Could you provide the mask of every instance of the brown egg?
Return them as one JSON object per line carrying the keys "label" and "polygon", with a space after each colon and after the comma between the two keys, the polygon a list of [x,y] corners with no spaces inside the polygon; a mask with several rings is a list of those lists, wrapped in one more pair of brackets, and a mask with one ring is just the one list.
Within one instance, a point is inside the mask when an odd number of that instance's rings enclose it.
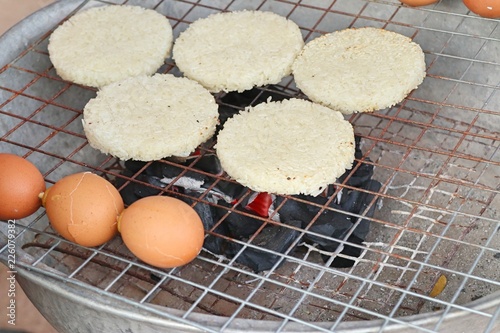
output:
{"label": "brown egg", "polygon": [[435,3],[439,1],[440,0],[400,0],[400,2],[410,6],[423,6]]}
{"label": "brown egg", "polygon": [[204,229],[201,219],[194,209],[182,201],[174,198],[162,196],[153,196],[140,199],[124,210],[119,219],[119,230],[124,243],[133,254],[143,261],[154,266],[162,268],[169,268],[183,265],[193,260],[199,253],[202,247],[204,239]]}
{"label": "brown egg", "polygon": [[91,172],[82,172],[65,177],[58,181],[44,193],[43,201],[51,226],[63,237],[68,240],[84,246],[91,247],[98,246],[112,239],[117,233],[117,219],[124,208],[123,200],[115,187],[105,179]]}
{"label": "brown egg", "polygon": [[463,2],[467,8],[476,14],[488,18],[500,18],[500,0],[463,0]]}
{"label": "brown egg", "polygon": [[21,157],[13,154],[0,153],[0,220],[19,219],[26,217],[34,213],[41,205],[39,194],[45,191],[45,182],[42,175],[35,165]]}

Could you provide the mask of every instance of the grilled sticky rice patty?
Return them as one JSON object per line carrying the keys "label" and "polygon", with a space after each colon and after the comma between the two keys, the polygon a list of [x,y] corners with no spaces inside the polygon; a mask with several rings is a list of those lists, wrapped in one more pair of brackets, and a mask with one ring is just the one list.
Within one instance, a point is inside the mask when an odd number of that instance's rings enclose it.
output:
{"label": "grilled sticky rice patty", "polygon": [[184,75],[199,82],[212,92],[227,91],[237,91],[241,92],[257,86],[279,83],[283,78],[291,73],[291,65],[304,44],[300,29],[294,22],[272,12],[256,11],[237,11],[231,12],[218,13],[195,21],[176,39],[173,49],[173,57],[177,65]]}
{"label": "grilled sticky rice patty", "polygon": [[420,46],[407,37],[400,34],[380,29],[367,27],[347,29],[323,35],[307,43],[296,59],[292,68],[295,81],[297,85],[311,100],[347,114],[355,112],[369,112],[389,107],[401,101],[414,89],[418,87],[426,75],[424,54]]}
{"label": "grilled sticky rice patty", "polygon": [[227,120],[217,137],[216,152],[226,173],[235,180],[257,192],[268,192],[278,194],[307,194],[316,195],[322,192],[327,185],[332,183],[353,165],[355,151],[353,127],[340,113],[315,103],[300,99],[291,99],[278,102],[267,102],[248,108]]}
{"label": "grilled sticky rice patty", "polygon": [[83,127],[90,145],[104,153],[108,153],[123,160],[130,159],[144,161],[156,160],[170,156],[187,156],[200,144],[213,136],[218,120],[218,109],[213,96],[198,83],[187,78],[179,78],[169,74],[156,74],[152,76],[140,76],[126,79],[106,86],[99,90],[96,97],[88,102],[83,111]]}
{"label": "grilled sticky rice patty", "polygon": [[51,34],[48,47],[49,55],[58,75],[65,80],[88,86],[99,87],[124,79],[129,76],[148,75],[155,73],[169,55],[172,47],[173,35],[171,26],[167,18],[156,11],[135,6],[127,6],[111,5],[92,8],[78,13],[70,18],[61,25]]}

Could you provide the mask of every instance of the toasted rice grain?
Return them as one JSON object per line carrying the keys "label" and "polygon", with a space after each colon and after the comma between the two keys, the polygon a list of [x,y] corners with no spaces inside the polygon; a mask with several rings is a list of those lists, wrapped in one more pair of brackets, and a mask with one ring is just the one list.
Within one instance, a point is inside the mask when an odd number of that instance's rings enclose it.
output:
{"label": "toasted rice grain", "polygon": [[169,55],[173,41],[172,28],[167,18],[155,11],[135,6],[123,6],[113,5],[90,8],[75,15],[58,27],[50,36],[48,48],[50,58],[59,76],[66,80],[88,86],[99,87],[118,81],[130,76],[149,75],[155,73]]}
{"label": "toasted rice grain", "polygon": [[217,137],[216,151],[222,166],[230,177],[256,191],[280,194],[307,194],[316,195],[322,192],[327,185],[332,183],[350,167],[354,159],[354,135],[352,125],[343,118],[342,114],[315,103],[299,99],[292,99],[279,102],[264,103],[246,109],[227,121]]}
{"label": "toasted rice grain", "polygon": [[290,74],[293,61],[304,45],[303,39],[299,28],[294,22],[271,12],[253,11],[238,11],[234,12],[217,13],[194,22],[176,39],[173,50],[173,57],[177,65],[184,75],[199,82],[212,92],[227,91],[243,91],[258,86],[279,83],[282,78]]}
{"label": "toasted rice grain", "polygon": [[169,156],[187,156],[200,144],[213,136],[218,120],[218,109],[213,96],[204,88],[196,82],[186,78],[178,78],[168,74],[157,74],[151,77],[147,76],[132,77],[106,86],[98,91],[96,98],[90,100],[84,108],[83,117],[83,126],[90,145],[95,148],[124,160],[131,159],[145,161],[157,160]]}
{"label": "toasted rice grain", "polygon": [[321,36],[306,44],[300,55],[296,59],[292,68],[295,81],[297,85],[311,100],[347,114],[355,112],[367,112],[387,108],[401,101],[414,89],[418,87],[426,75],[424,54],[420,46],[407,37],[399,34],[381,29],[367,27],[363,28],[342,30]]}

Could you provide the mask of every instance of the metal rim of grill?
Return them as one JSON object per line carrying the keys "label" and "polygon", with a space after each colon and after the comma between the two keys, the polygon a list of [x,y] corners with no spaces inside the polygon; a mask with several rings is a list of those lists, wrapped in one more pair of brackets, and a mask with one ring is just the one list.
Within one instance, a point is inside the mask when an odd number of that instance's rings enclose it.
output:
{"label": "metal rim of grill", "polygon": [[[19,282],[43,314],[61,331],[98,331],[97,327],[146,332],[169,328],[179,331],[237,332],[245,330],[268,332],[345,331],[376,332],[395,331],[444,332],[472,327],[478,332],[493,332],[500,326],[500,232],[498,220],[500,205],[500,112],[500,64],[496,55],[500,42],[500,27],[497,20],[480,18],[468,12],[460,1],[441,1],[434,5],[417,8],[405,7],[395,0],[253,1],[196,1],[192,0],[110,1],[69,0],[54,3],[26,19],[0,39],[0,47],[8,49],[0,58],[0,150],[14,152],[31,160],[40,168],[49,184],[70,173],[91,170],[110,179],[121,178],[121,163],[90,148],[79,125],[83,106],[96,90],[64,82],[57,77],[48,57],[46,46],[51,32],[70,15],[91,5],[110,4],[138,4],[158,11],[170,19],[176,36],[191,22],[210,13],[244,8],[274,11],[295,21],[300,27],[306,40],[334,30],[351,27],[376,26],[405,34],[421,45],[426,56],[428,78],[402,102],[391,108],[367,114],[355,114],[349,117],[357,135],[362,137],[363,162],[375,165],[375,178],[383,184],[367,241],[361,247],[363,251],[352,268],[329,268],[321,259],[317,248],[303,245],[293,253],[278,254],[287,263],[257,275],[229,259],[203,252],[192,264],[172,270],[159,270],[141,263],[126,250],[119,237],[98,248],[86,249],[67,242],[53,233],[42,209],[32,216],[16,222],[16,268]],[[0,257],[5,264],[8,258],[7,223],[0,223]],[[279,86],[283,95],[304,97],[294,86],[292,78],[286,78]],[[80,316],[95,311],[99,324],[83,323]],[[170,59],[159,71],[180,74]],[[251,238],[246,242],[238,241],[245,247],[256,248]],[[228,180],[225,176],[208,175],[217,182]],[[212,144],[202,146],[201,152],[213,152]],[[181,167],[186,171],[199,172],[190,165]],[[124,180],[138,183],[135,175]],[[225,94],[216,94],[219,104]],[[64,314],[61,319],[53,308]],[[336,240],[347,245],[346,238]],[[204,201],[203,194],[195,200]],[[225,107],[240,108],[226,103]],[[68,319],[70,313],[78,319]]]}

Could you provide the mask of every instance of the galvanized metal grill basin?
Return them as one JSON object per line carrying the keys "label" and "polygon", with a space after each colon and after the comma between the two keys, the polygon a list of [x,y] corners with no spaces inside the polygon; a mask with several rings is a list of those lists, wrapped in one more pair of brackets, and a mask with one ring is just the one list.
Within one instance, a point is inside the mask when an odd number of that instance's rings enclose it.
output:
{"label": "galvanized metal grill basin", "polygon": [[[17,279],[34,303],[60,332],[137,332],[180,331],[239,332],[243,331],[276,332],[350,331],[355,332],[495,332],[500,329],[500,258],[499,212],[500,166],[499,60],[500,31],[497,20],[483,19],[469,13],[460,1],[442,1],[435,5],[418,8],[404,7],[397,1],[331,0],[319,1],[81,1],[59,1],[32,15],[1,37],[0,74],[0,151],[25,156],[39,167],[49,185],[68,174],[89,169],[111,179],[120,177],[121,164],[113,158],[100,154],[88,145],[81,127],[81,112],[86,102],[95,95],[95,90],[65,82],[58,78],[48,58],[46,47],[49,35],[57,25],[75,12],[91,6],[114,3],[136,4],[154,9],[170,18],[176,37],[193,20],[221,10],[254,9],[274,11],[295,21],[301,28],[306,41],[330,31],[351,27],[374,26],[405,34],[421,45],[425,53],[428,74],[423,84],[401,103],[392,108],[369,114],[355,114],[348,118],[362,139],[363,162],[375,165],[375,179],[383,184],[367,241],[362,246],[362,253],[352,268],[328,268],[315,247],[303,246],[282,256],[285,264],[257,275],[231,260],[204,252],[192,263],[179,269],[159,270],[141,263],[128,252],[119,237],[97,249],[86,249],[64,241],[53,232],[42,209],[28,218],[16,222],[16,263]],[[0,253],[3,262],[8,263],[7,223],[1,222]],[[286,95],[302,97],[289,76],[279,85]],[[181,75],[169,59],[159,71]],[[201,151],[213,152],[213,146],[207,143]],[[227,180],[226,176],[214,177],[216,181]],[[255,248],[250,239],[244,246]]]}

